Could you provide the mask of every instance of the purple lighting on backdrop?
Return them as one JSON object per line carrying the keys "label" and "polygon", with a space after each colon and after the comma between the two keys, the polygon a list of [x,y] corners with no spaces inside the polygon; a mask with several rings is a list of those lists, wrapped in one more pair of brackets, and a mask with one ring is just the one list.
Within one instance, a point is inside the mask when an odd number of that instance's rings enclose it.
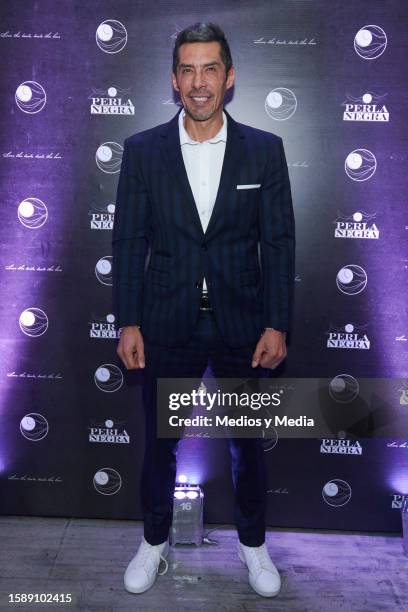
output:
{"label": "purple lighting on backdrop", "polygon": [[[20,436],[20,425],[26,414],[48,411],[57,385],[61,384],[62,376],[59,371],[62,365],[57,356],[63,346],[63,324],[69,311],[62,312],[56,303],[61,299],[68,261],[62,256],[68,237],[67,228],[72,211],[72,179],[73,169],[68,161],[73,144],[64,124],[58,119],[59,109],[57,102],[58,78],[46,71],[37,76],[41,82],[27,80],[27,73],[31,75],[31,68],[25,64],[26,55],[21,48],[21,57],[17,51],[14,58],[24,63],[9,82],[7,92],[7,108],[9,119],[2,129],[3,151],[3,188],[7,196],[7,214],[4,219],[3,229],[1,279],[2,305],[2,320],[7,322],[2,332],[0,366],[3,377],[0,387],[0,415],[8,425],[8,435],[3,438],[1,447],[3,470],[8,466],[16,466],[28,450],[32,436],[22,437],[16,445],[16,438]],[[64,58],[54,58],[55,72],[62,81],[64,73]],[[48,384],[48,394],[41,395]],[[46,103],[49,91],[51,104]]]}
{"label": "purple lighting on backdrop", "polygon": [[407,465],[402,466],[395,466],[392,471],[389,478],[389,483],[392,490],[396,492],[404,495],[408,495],[408,476]]}
{"label": "purple lighting on backdrop", "polygon": [[[320,376],[326,369],[330,378],[408,377],[407,304],[406,290],[408,259],[406,204],[406,83],[400,78],[407,46],[400,2],[356,2],[347,7],[341,0],[285,0],[233,3],[229,0],[195,3],[187,1],[80,3],[44,0],[40,3],[2,3],[1,49],[2,53],[1,140],[0,172],[3,199],[0,297],[2,321],[0,399],[0,464],[6,492],[2,499],[8,511],[50,515],[72,511],[72,516],[142,518],[134,458],[143,445],[143,431],[139,424],[140,388],[119,384],[113,391],[92,376],[116,360],[110,285],[110,241],[118,173],[125,137],[169,120],[179,110],[171,86],[171,54],[175,31],[198,20],[218,21],[226,30],[238,75],[227,109],[235,120],[282,136],[289,168],[297,227],[296,325],[286,363],[288,376]],[[407,492],[407,449],[401,444],[371,446],[370,440],[325,451],[319,441],[275,439],[266,456],[269,484],[268,524],[278,525],[362,529],[399,529],[395,511],[389,503],[389,488],[398,496]],[[205,489],[207,518],[226,523],[231,518],[229,454],[224,440],[189,439],[181,441],[177,470]],[[36,477],[61,476],[50,484],[9,478],[14,473]],[[93,482],[93,474],[111,475],[118,486],[106,496],[106,482]],[[106,432],[92,445],[88,428],[99,419],[97,426]],[[350,235],[340,241],[332,230],[337,216],[336,227],[351,228]],[[343,503],[341,483],[350,500],[328,515],[326,505]],[[343,336],[358,337],[353,347],[341,347]],[[384,467],[380,475],[369,469],[372,461]],[[320,493],[322,481],[331,483],[324,499]],[[112,367],[122,381],[118,358]],[[106,434],[122,440],[102,443]],[[327,347],[328,320],[333,346]],[[371,487],[366,503],[359,495]],[[91,325],[102,333],[89,334]]]}
{"label": "purple lighting on backdrop", "polygon": [[[385,132],[387,124],[383,123],[378,130],[352,141],[364,144],[369,141],[370,151],[369,159],[375,158],[375,171],[367,178],[353,180],[352,205],[365,209],[378,211],[374,218],[370,220],[370,224],[374,223],[379,229],[378,240],[364,240],[364,248],[355,249],[356,261],[366,272],[367,280],[363,295],[366,306],[366,319],[372,321],[371,331],[376,359],[373,376],[395,378],[408,376],[408,362],[406,348],[396,339],[405,331],[407,321],[406,268],[404,261],[407,251],[403,220],[397,212],[401,206],[401,197],[404,192],[402,184],[390,180],[389,170],[397,165],[399,161],[395,161],[395,143],[389,136],[389,132]],[[395,244],[395,248],[388,249],[390,242]]]}

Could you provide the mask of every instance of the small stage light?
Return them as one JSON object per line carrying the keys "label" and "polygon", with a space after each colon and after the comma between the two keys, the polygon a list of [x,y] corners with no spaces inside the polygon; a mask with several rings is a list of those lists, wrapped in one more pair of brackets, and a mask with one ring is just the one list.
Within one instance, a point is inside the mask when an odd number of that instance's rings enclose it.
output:
{"label": "small stage light", "polygon": [[173,516],[172,525],[170,531],[170,541],[171,545],[180,544],[192,544],[201,545],[203,540],[203,501],[204,495],[200,486],[195,484],[188,484],[180,481],[175,485],[173,504]]}

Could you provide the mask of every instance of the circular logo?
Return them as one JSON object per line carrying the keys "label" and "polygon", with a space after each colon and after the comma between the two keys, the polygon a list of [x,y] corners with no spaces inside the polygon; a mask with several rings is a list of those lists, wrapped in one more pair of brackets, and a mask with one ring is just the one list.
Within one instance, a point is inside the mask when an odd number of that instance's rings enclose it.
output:
{"label": "circular logo", "polygon": [[18,218],[21,224],[30,229],[38,229],[46,222],[48,215],[47,207],[42,201],[37,198],[27,198],[19,203],[17,214],[18,214]]}
{"label": "circular logo", "polygon": [[376,170],[377,164],[376,159],[373,153],[366,149],[356,149],[347,155],[345,162],[345,171],[348,177],[353,180],[359,182],[367,180],[372,177]]}
{"label": "circular logo", "polygon": [[354,377],[348,374],[340,374],[333,378],[329,383],[328,391],[331,398],[335,401],[341,403],[348,403],[354,400],[357,396],[359,392],[359,383]]}
{"label": "circular logo", "polygon": [[374,154],[367,149],[356,149],[348,154],[344,163],[344,168],[348,177],[355,181],[361,182],[362,181],[366,181],[372,177],[377,168],[377,161]]}
{"label": "circular logo", "polygon": [[22,332],[31,337],[36,337],[40,336],[45,333],[48,327],[48,318],[44,311],[38,308],[33,307],[24,310],[20,315],[19,320],[19,325]]}
{"label": "circular logo", "polygon": [[353,221],[357,223],[360,223],[363,219],[363,214],[359,211],[358,211],[353,214]]}
{"label": "circular logo", "polygon": [[113,256],[104,256],[97,261],[95,268],[95,274],[99,282],[104,285],[112,286],[112,262]]}
{"label": "circular logo", "polygon": [[262,429],[262,435],[263,439],[262,444],[264,452],[268,452],[272,450],[277,445],[278,441],[278,434],[275,428],[271,426],[266,431]]}
{"label": "circular logo", "polygon": [[49,430],[48,422],[43,415],[36,413],[31,413],[26,415],[21,419],[20,424],[20,431],[23,436],[28,440],[33,441],[39,441],[44,438],[47,434]]}
{"label": "circular logo", "polygon": [[295,94],[289,89],[282,87],[273,89],[269,92],[265,100],[265,109],[268,115],[273,119],[279,121],[283,121],[289,119],[295,113],[297,106],[297,100]]}
{"label": "circular logo", "polygon": [[123,383],[123,374],[120,368],[113,364],[103,364],[96,369],[94,376],[94,381],[96,385],[101,391],[106,392],[114,392],[120,389]]}
{"label": "circular logo", "polygon": [[99,169],[103,172],[109,174],[114,174],[120,171],[121,162],[123,153],[123,147],[119,144],[115,142],[106,142],[101,145],[98,148],[95,155],[96,163]]}
{"label": "circular logo", "polygon": [[105,53],[112,54],[122,51],[127,42],[127,32],[125,26],[120,22],[116,20],[106,20],[98,26],[96,33],[96,42],[99,48]]}
{"label": "circular logo", "polygon": [[387,44],[387,37],[384,31],[381,27],[374,25],[366,25],[357,32],[354,39],[354,48],[357,54],[364,59],[369,60],[376,59],[385,51]]}
{"label": "circular logo", "polygon": [[112,468],[102,468],[96,472],[93,478],[93,484],[97,492],[103,495],[112,495],[117,493],[120,489],[122,485],[122,480],[120,475],[117,471]]}
{"label": "circular logo", "polygon": [[40,112],[44,107],[46,103],[46,94],[44,88],[38,83],[34,81],[25,81],[18,86],[15,93],[15,100],[19,109],[28,114],[34,114]]}
{"label": "circular logo", "polygon": [[364,290],[367,284],[367,275],[364,269],[360,266],[354,264],[350,264],[341,268],[337,274],[336,279],[336,283],[339,290],[346,295],[354,295],[358,294]]}
{"label": "circular logo", "polygon": [[333,479],[325,484],[322,490],[322,495],[325,502],[329,505],[333,507],[340,507],[346,505],[350,501],[352,492],[350,485],[346,481],[339,479]]}

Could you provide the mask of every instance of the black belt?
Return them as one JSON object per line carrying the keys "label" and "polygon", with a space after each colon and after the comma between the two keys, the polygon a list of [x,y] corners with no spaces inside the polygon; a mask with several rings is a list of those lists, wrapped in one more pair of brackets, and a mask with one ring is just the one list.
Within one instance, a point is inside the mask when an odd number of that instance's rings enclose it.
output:
{"label": "black belt", "polygon": [[200,310],[209,311],[213,310],[210,302],[208,293],[204,293],[204,291],[201,296],[200,303]]}

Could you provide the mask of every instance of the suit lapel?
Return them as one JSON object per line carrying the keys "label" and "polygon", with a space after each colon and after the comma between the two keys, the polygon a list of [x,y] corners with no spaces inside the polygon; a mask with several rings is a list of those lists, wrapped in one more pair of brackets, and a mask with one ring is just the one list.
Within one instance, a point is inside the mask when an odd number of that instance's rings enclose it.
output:
{"label": "suit lapel", "polygon": [[205,235],[206,238],[216,230],[218,225],[221,220],[223,207],[228,197],[234,194],[236,187],[237,174],[241,164],[244,160],[245,154],[244,136],[240,131],[238,126],[229,114],[224,109],[227,119],[227,139],[224,157],[219,186],[212,213]]}
{"label": "suit lapel", "polygon": [[200,239],[207,238],[216,230],[222,214],[223,205],[230,194],[234,193],[236,186],[236,179],[239,168],[245,157],[244,137],[236,123],[228,113],[224,110],[227,117],[227,140],[219,186],[211,217],[207,229],[204,235],[196,203],[189,182],[182,155],[179,136],[178,119],[180,111],[164,126],[161,133],[164,153],[167,161],[169,173],[176,181],[183,194],[182,205],[186,207],[186,211],[192,222],[196,232]]}
{"label": "suit lapel", "polygon": [[179,135],[178,120],[178,116],[182,109],[180,109],[176,116],[164,126],[161,133],[164,153],[167,161],[170,178],[174,178],[183,194],[182,203],[194,226],[196,233],[202,238],[204,234],[196,204],[189,182],[182,154]]}

